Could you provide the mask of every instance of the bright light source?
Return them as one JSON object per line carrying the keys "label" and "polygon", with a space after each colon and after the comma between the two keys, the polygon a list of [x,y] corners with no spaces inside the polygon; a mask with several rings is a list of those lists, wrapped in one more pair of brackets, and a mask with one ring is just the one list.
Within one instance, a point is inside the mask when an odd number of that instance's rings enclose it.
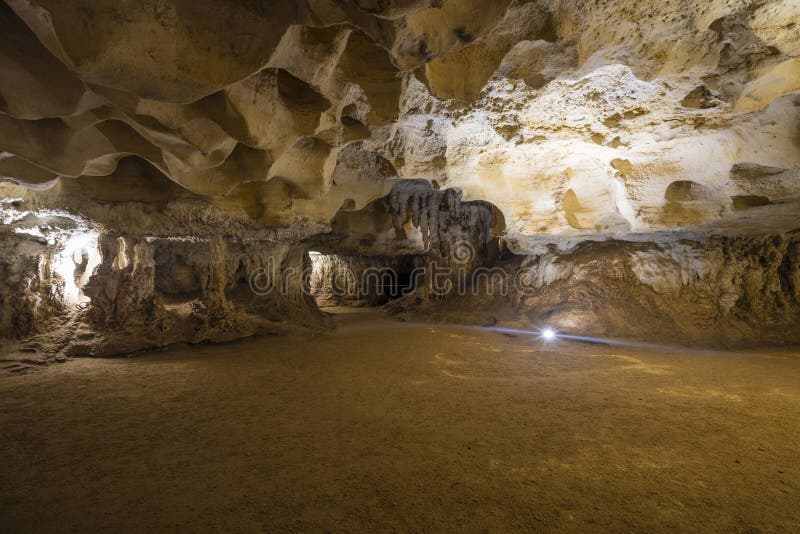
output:
{"label": "bright light source", "polygon": [[555,331],[553,329],[547,328],[543,330],[542,330],[540,335],[542,339],[546,341],[550,341],[555,340],[557,335]]}
{"label": "bright light source", "polygon": [[[63,280],[63,298],[65,303],[75,306],[90,301],[89,297],[83,294],[82,289],[88,281],[94,270],[101,262],[98,246],[99,233],[91,230],[85,230],[74,234],[65,241],[63,248],[53,259],[52,268]],[[75,272],[78,265],[83,265],[84,271],[77,278]]]}

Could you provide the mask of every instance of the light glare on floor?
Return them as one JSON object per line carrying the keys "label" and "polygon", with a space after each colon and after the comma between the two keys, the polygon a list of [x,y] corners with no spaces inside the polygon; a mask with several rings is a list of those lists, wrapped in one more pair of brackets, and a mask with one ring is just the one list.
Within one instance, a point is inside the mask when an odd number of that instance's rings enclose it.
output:
{"label": "light glare on floor", "polygon": [[555,339],[556,337],[556,333],[553,329],[547,328],[543,330],[542,329],[541,336],[545,341],[551,341]]}

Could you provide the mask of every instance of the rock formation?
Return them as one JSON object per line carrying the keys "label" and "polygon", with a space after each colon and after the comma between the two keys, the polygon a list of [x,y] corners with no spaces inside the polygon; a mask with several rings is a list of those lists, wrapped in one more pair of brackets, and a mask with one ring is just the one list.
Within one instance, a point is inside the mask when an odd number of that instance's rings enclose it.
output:
{"label": "rock formation", "polygon": [[[111,0],[6,0],[0,4],[1,47],[0,114],[0,333],[8,352],[43,361],[62,354],[116,354],[183,341],[219,340],[322,323],[299,273],[311,267],[308,250],[337,255],[360,272],[378,262],[396,266],[423,265],[498,268],[514,279],[534,281],[521,292],[477,302],[455,295],[443,302],[422,285],[394,309],[453,318],[466,309],[519,322],[552,321],[563,328],[607,335],[662,338],[676,343],[733,344],[798,341],[798,218],[800,206],[800,6],[793,0],[586,2],[578,0],[278,0],[265,3],[197,0],[122,3]],[[279,291],[264,292],[261,282],[280,286]]]}

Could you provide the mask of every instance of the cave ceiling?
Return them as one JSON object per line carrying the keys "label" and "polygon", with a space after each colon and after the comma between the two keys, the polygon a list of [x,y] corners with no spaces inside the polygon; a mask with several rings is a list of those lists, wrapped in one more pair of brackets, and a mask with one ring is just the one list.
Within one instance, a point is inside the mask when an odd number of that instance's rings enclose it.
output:
{"label": "cave ceiling", "polygon": [[0,4],[3,41],[0,58],[0,180],[33,192],[55,190],[63,203],[201,201],[247,218],[256,229],[302,227],[323,233],[339,210],[359,210],[388,193],[399,179],[425,179],[436,188],[459,188],[464,198],[489,201],[504,214],[504,234],[514,250],[531,250],[539,244],[609,238],[654,239],[725,233],[780,232],[796,228],[800,207],[800,4],[795,0],[627,1],[523,0],[184,0],[133,2],[114,0],[6,0]]}

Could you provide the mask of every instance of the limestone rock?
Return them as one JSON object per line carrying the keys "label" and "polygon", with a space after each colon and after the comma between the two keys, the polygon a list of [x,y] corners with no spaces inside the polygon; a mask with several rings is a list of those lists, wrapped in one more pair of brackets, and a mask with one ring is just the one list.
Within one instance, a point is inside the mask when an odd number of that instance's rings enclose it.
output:
{"label": "limestone rock", "polygon": [[[580,303],[584,314],[613,306],[598,330],[612,330],[641,311],[645,318],[662,309],[688,340],[709,332],[720,339],[757,339],[762,324],[787,324],[796,298],[794,233],[800,211],[800,5],[794,0],[745,1],[417,0],[277,0],[270,2],[183,0],[138,3],[109,0],[7,0],[0,5],[0,67],[0,268],[2,272],[0,336],[17,338],[62,328],[95,336],[71,351],[112,353],[175,342],[234,337],[273,327],[287,317],[301,325],[321,322],[298,280],[287,284],[285,293],[260,300],[248,286],[251,273],[308,268],[311,246],[352,258],[366,255],[393,263],[404,255],[451,260],[460,245],[470,248],[471,270],[514,254],[515,269],[535,264],[537,287],[553,288],[550,296],[516,302],[519,311],[541,303]],[[607,271],[601,277],[591,271],[594,253]],[[769,299],[755,295],[758,283],[769,284]],[[687,317],[707,326],[693,330]]]}

